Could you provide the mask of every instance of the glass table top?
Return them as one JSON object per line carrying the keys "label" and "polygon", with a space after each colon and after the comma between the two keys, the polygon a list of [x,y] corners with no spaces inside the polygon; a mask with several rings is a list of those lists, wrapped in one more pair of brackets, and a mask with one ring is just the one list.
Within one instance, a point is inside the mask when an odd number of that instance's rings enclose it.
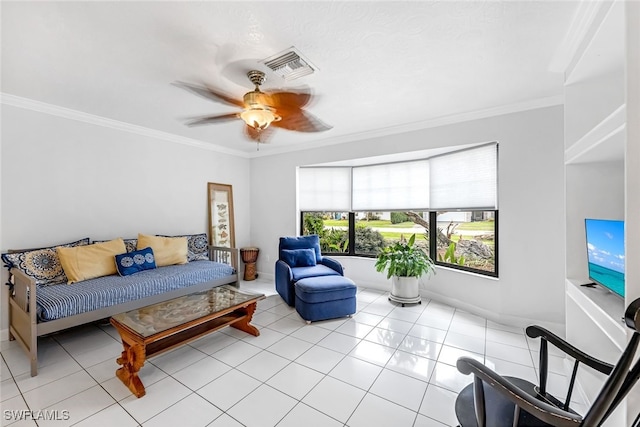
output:
{"label": "glass table top", "polygon": [[203,317],[214,314],[245,303],[258,300],[263,298],[264,294],[254,294],[240,291],[233,286],[223,285],[209,290],[198,292],[138,309],[112,316],[118,323],[126,326],[143,337],[148,337],[152,335]]}

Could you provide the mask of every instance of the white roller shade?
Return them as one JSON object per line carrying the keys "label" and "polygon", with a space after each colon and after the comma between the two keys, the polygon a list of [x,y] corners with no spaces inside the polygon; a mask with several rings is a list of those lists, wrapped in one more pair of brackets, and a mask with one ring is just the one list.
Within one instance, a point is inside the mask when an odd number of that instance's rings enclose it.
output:
{"label": "white roller shade", "polygon": [[385,164],[369,166],[354,167],[352,171],[352,207],[354,211],[384,211],[400,209],[421,209],[429,207],[429,164],[427,160]]}
{"label": "white roller shade", "polygon": [[298,169],[298,193],[299,209],[302,211],[337,211],[342,212],[351,210],[351,168],[347,167],[308,167]]}
{"label": "white roller shade", "polygon": [[430,159],[430,208],[434,210],[476,208],[497,209],[497,144],[490,144],[479,147],[435,157]]}

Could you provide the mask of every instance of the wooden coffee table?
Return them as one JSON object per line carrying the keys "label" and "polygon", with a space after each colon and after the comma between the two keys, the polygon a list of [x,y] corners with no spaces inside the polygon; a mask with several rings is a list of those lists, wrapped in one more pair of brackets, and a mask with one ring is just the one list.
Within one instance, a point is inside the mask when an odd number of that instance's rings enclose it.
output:
{"label": "wooden coffee table", "polygon": [[117,362],[121,367],[116,371],[116,375],[138,398],[145,395],[145,388],[137,374],[147,359],[227,326],[232,326],[255,336],[259,336],[259,330],[250,323],[258,301],[266,297],[260,294],[243,293],[233,286],[225,285],[205,291],[199,292],[113,316],[110,321],[120,335],[124,349]]}

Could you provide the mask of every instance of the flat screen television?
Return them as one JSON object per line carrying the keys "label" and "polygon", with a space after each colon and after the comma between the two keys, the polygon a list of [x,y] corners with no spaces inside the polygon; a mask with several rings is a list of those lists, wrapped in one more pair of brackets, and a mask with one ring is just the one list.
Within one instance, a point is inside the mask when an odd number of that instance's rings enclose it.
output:
{"label": "flat screen television", "polygon": [[610,290],[620,296],[624,298],[625,282],[625,256],[624,233],[624,222],[620,220],[585,219],[585,227],[588,258],[588,265],[589,279],[601,286]]}

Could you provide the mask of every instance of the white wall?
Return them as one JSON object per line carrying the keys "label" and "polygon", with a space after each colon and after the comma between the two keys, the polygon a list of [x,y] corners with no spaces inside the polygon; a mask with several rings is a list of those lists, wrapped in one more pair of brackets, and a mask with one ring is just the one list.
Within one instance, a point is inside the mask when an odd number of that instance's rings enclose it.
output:
{"label": "white wall", "polygon": [[625,172],[624,163],[620,162],[606,162],[575,164],[567,165],[566,170],[566,239],[566,274],[568,278],[588,282],[588,273],[587,256],[585,250],[586,241],[584,221],[585,218],[614,219],[624,220],[625,181],[624,176]]}
{"label": "white wall", "polygon": [[[564,323],[564,283],[563,114],[561,106],[535,110],[355,142],[256,158],[250,160],[13,107],[2,105],[2,129],[0,249],[41,246],[69,241],[88,236],[94,239],[106,239],[119,236],[134,237],[138,232],[163,234],[194,233],[206,230],[206,182],[216,182],[233,184],[237,247],[256,246],[261,248],[257,270],[265,277],[273,276],[279,236],[297,234],[295,170],[300,165],[499,140],[500,253],[499,260],[500,276],[498,280],[441,268],[425,285],[424,294],[497,320],[554,324]],[[387,287],[384,276],[374,271],[372,259],[343,259],[349,276],[359,284],[381,288]],[[1,330],[7,330],[7,290],[2,289]],[[2,283],[7,280],[3,270]]]}
{"label": "white wall", "polygon": [[[88,237],[98,240],[118,237],[133,238],[139,233],[158,234],[188,234],[207,232],[207,182],[227,183],[233,186],[237,247],[244,246],[250,242],[249,216],[250,206],[249,179],[249,159],[189,146],[10,106],[2,105],[1,224],[0,248],[3,252],[8,249],[47,246]],[[5,336],[8,325],[7,308],[7,287],[2,285],[1,328]],[[6,283],[6,269],[2,269],[2,284]]]}
{"label": "white wall", "polygon": [[[500,209],[499,244],[499,280],[440,268],[437,273],[426,285],[428,296],[498,320],[527,324],[533,322],[557,326],[564,323],[564,274],[563,107],[556,106],[371,139],[251,159],[251,242],[261,250],[257,268],[264,276],[273,277],[279,236],[297,235],[298,213],[296,209],[296,166],[441,147],[493,141],[499,141],[499,205]],[[361,285],[386,287],[384,275],[373,273],[373,259],[348,260],[341,258],[347,267],[347,275]]]}

